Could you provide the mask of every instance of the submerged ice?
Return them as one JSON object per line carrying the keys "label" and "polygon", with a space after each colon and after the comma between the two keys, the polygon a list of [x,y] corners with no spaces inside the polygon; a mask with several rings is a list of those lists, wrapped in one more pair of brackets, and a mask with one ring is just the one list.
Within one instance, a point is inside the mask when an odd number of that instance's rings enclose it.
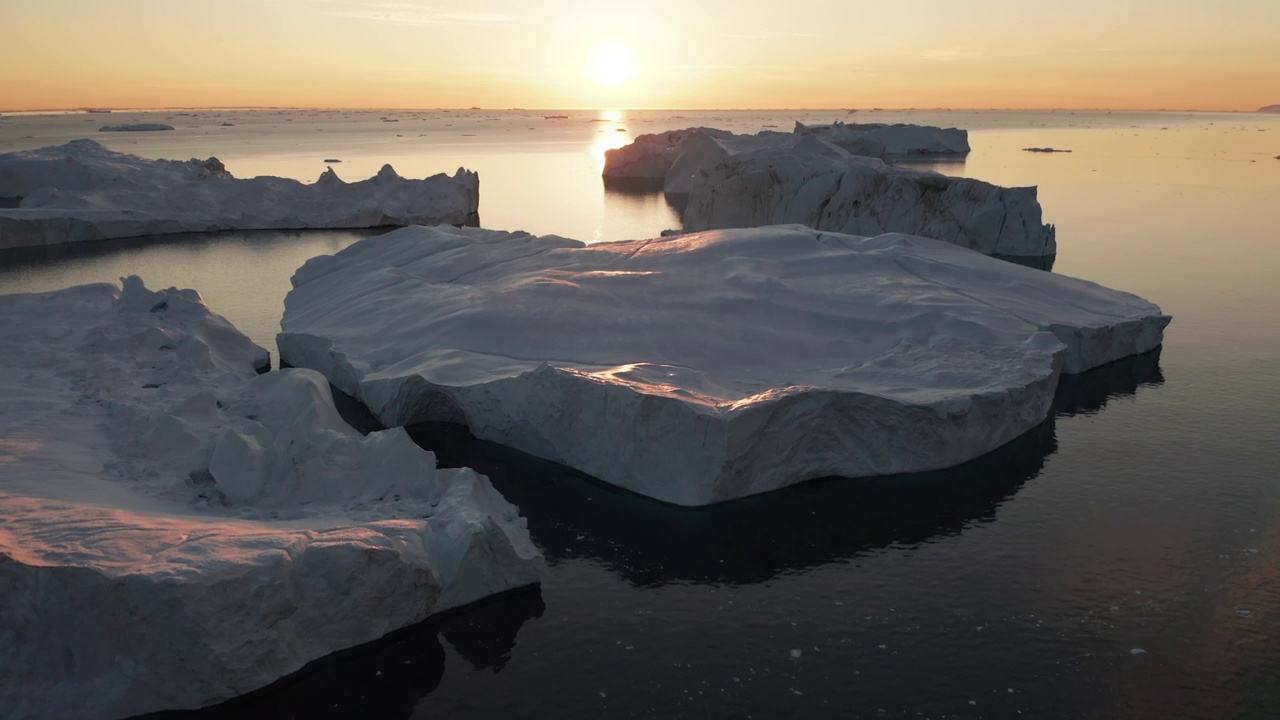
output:
{"label": "submerged ice", "polygon": [[815,477],[882,475],[954,466],[1006,443],[1045,419],[1060,372],[1075,373],[1159,346],[1168,317],[1148,301],[1091,283],[1009,264],[937,240],[894,234],[867,238],[788,226],[708,232],[660,239],[588,245],[558,237],[451,228],[406,228],[309,261],[294,276],[278,341],[284,361],[318,370],[392,427],[430,420],[464,423],[478,436],[575,467],[608,482],[669,502],[698,506],[771,490]]}

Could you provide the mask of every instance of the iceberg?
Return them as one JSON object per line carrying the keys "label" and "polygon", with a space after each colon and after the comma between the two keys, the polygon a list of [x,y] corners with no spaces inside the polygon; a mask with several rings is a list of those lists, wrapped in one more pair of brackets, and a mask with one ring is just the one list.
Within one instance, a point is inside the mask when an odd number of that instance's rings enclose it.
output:
{"label": "iceberg", "polygon": [[638,180],[661,181],[664,192],[671,195],[687,194],[697,185],[703,175],[729,156],[754,150],[793,147],[800,137],[817,137],[853,155],[883,159],[888,156],[935,155],[960,155],[969,153],[967,132],[962,129],[912,125],[857,124],[805,125],[797,121],[793,133],[762,131],[753,135],[740,135],[724,130],[702,127],[640,135],[630,145],[606,151],[603,177],[614,180]]}
{"label": "iceberg", "polygon": [[312,258],[294,274],[278,341],[283,361],[319,371],[389,427],[434,420],[465,424],[473,434],[574,468],[634,492],[679,505],[704,505],[765,492],[817,477],[886,475],[952,467],[1008,443],[1046,419],[1060,374],[1079,372],[1158,347],[1170,318],[1142,298],[1087,282],[1003,262],[945,242],[900,234],[860,237],[790,225],[588,245],[566,238],[465,228],[407,228],[359,242],[334,255]]}
{"label": "iceberg", "polygon": [[624,179],[661,181],[663,191],[670,195],[687,194],[705,172],[729,156],[749,150],[782,145],[792,142],[794,137],[785,133],[766,131],[753,135],[738,135],[728,131],[701,127],[638,136],[630,145],[606,151],[603,175],[606,179]]}
{"label": "iceberg", "polygon": [[35,150],[0,154],[0,198],[17,198],[16,207],[0,208],[0,249],[148,235],[229,230],[356,228],[425,224],[462,224],[475,221],[479,200],[478,174],[461,168],[451,177],[440,174],[420,180],[401,178],[388,164],[373,178],[347,184],[329,167],[313,185],[279,177],[234,178],[218,159],[178,161],[152,160],[109,150],[97,142],[85,139]]}
{"label": "iceberg", "polygon": [[[795,133],[762,132],[753,136],[706,128],[694,128],[638,137],[633,144],[606,152],[605,181],[661,179],[663,191],[683,206],[682,220],[685,231],[800,223],[816,229],[863,235],[897,232],[945,240],[987,254],[1030,259],[1043,265],[1057,254],[1054,226],[1042,223],[1036,188],[1005,188],[976,180],[894,166],[856,151],[862,140],[849,140],[844,148],[829,138],[855,126],[838,125],[826,132],[798,123]],[[941,129],[916,126],[885,126],[923,131]]]}
{"label": "iceberg", "polygon": [[[967,131],[963,129],[905,124],[861,123],[847,123],[836,121],[829,125],[805,125],[797,120],[794,130],[795,134],[817,136],[856,155],[884,156],[949,155],[967,155],[970,151]],[[878,147],[880,152],[872,152]]]}
{"label": "iceberg", "polygon": [[890,166],[878,160],[855,156],[817,138],[808,137],[790,146],[760,149],[729,156],[706,173],[691,191],[682,218],[685,231],[798,223],[820,230],[862,235],[903,233],[939,239],[989,255],[1045,259],[1056,254],[1055,228],[1042,222],[1036,188],[1005,188],[974,179],[949,177],[933,172]]}
{"label": "iceberg", "polygon": [[518,512],[483,477],[468,469],[443,470],[399,428],[361,436],[338,417],[327,381],[313,370],[262,373],[267,354],[206,307],[194,290],[149,291],[136,276],[118,286],[102,283],[42,294],[0,296],[0,335],[6,349],[0,363],[0,587],[0,717],[113,718],[160,710],[197,708],[255,690],[329,653],[369,641],[446,609],[540,580],[543,563]]}

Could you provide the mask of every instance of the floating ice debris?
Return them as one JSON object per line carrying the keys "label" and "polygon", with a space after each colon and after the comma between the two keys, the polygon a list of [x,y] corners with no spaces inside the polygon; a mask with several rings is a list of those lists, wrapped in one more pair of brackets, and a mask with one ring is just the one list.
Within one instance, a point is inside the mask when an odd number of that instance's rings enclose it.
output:
{"label": "floating ice debris", "polygon": [[798,648],[790,650],[790,657],[793,659],[799,659],[802,655],[802,650]]}
{"label": "floating ice debris", "polygon": [[699,233],[659,239],[588,245],[563,238],[465,228],[408,228],[355,244],[336,255],[313,258],[295,273],[278,340],[284,362],[320,371],[390,427],[431,420],[467,424],[475,435],[577,468],[610,483],[669,502],[696,506],[764,492],[815,477],[885,475],[954,466],[1001,446],[1044,421],[1061,372],[1076,373],[1157,347],[1169,318],[1148,301],[1088,282],[1006,263],[938,241],[900,235],[863,238],[787,226]]}
{"label": "floating ice debris", "polygon": [[101,283],[41,294],[0,296],[0,459],[0,588],[0,717],[113,718],[165,709],[195,708],[255,690],[331,652],[370,641],[431,614],[540,579],[541,561],[516,510],[471,469],[437,470],[434,455],[419,449],[401,428],[361,437],[337,416],[326,380],[310,370],[259,373],[268,355],[208,308],[193,290],[149,291],[133,276],[120,287]]}
{"label": "floating ice debris", "polygon": [[1247,618],[1251,616],[1251,611],[1243,609],[1237,609],[1236,612],[1239,616]]}
{"label": "floating ice debris", "polygon": [[461,224],[473,219],[478,206],[479,179],[475,173],[460,168],[453,177],[441,174],[419,180],[401,178],[388,164],[373,178],[353,183],[343,182],[330,167],[313,185],[274,176],[235,180],[218,159],[178,161],[148,159],[109,150],[93,140],[75,140],[64,145],[0,155],[0,198],[22,198],[16,208],[0,209],[0,249],[169,233],[256,229],[352,228],[438,223]]}
{"label": "floating ice debris", "polygon": [[1133,655],[1139,655],[1146,654],[1145,650],[1141,648],[1134,648],[1129,651]]}
{"label": "floating ice debris", "polygon": [[104,126],[99,129],[99,132],[140,132],[171,131],[175,129],[174,127],[166,124],[154,123],[138,123],[134,124],[126,124],[110,126]]}

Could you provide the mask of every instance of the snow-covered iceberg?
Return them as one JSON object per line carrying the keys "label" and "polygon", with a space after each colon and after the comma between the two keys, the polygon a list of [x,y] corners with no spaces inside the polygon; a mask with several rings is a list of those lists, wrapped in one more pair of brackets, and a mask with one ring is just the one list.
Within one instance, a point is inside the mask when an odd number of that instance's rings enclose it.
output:
{"label": "snow-covered iceberg", "polygon": [[0,198],[18,198],[17,207],[0,209],[0,249],[134,236],[227,230],[357,228],[445,223],[458,225],[474,220],[479,204],[478,174],[460,168],[452,177],[440,174],[420,180],[401,178],[388,164],[373,178],[351,183],[343,182],[330,167],[312,185],[279,177],[234,178],[217,159],[180,161],[152,160],[110,150],[88,139],[35,150],[0,154]]}
{"label": "snow-covered iceberg", "polygon": [[799,223],[815,229],[862,235],[897,232],[939,239],[986,254],[1041,259],[1056,254],[1055,227],[1043,223],[1036,187],[1007,188],[976,180],[886,165],[878,160],[852,155],[817,138],[806,137],[804,142],[735,154],[716,165],[693,187],[682,216],[684,231]]}
{"label": "snow-covered iceberg", "polygon": [[335,255],[313,258],[296,272],[277,342],[286,363],[318,369],[390,427],[429,420],[465,423],[474,434],[581,470],[609,482],[671,503],[702,505],[760,493],[816,477],[882,475],[949,467],[986,453],[1034,427],[1047,416],[1060,372],[1075,373],[1159,346],[1168,317],[1146,300],[1084,281],[1002,262],[945,242],[896,234],[865,238],[788,226],[710,232],[649,240],[588,245],[558,237],[455,228],[407,228],[359,242]]}
{"label": "snow-covered iceberg", "polygon": [[170,708],[196,708],[259,688],[329,653],[369,641],[445,609],[540,580],[542,562],[517,511],[483,477],[467,469],[438,470],[434,456],[413,444],[402,428],[360,436],[338,417],[325,378],[308,369],[259,374],[267,354],[206,307],[194,290],[148,291],[137,278],[127,278],[122,288],[102,283],[42,294],[0,296],[0,397],[0,609],[0,716],[7,718],[111,718]]}
{"label": "snow-covered iceberg", "polygon": [[[967,130],[908,124],[848,123],[837,121],[829,125],[805,125],[797,120],[793,133],[817,136],[856,155],[883,156],[941,155],[946,156],[967,155],[970,151]],[[879,153],[873,152],[877,147],[881,149]]]}

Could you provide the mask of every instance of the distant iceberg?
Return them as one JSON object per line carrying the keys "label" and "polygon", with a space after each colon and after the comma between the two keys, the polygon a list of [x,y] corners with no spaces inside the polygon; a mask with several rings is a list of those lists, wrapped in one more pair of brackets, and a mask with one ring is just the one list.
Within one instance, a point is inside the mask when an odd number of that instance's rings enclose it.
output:
{"label": "distant iceberg", "polygon": [[[1056,254],[1055,229],[1043,222],[1035,188],[1004,188],[981,181],[892,166],[873,156],[867,145],[883,149],[879,140],[845,138],[848,149],[828,140],[847,132],[848,125],[808,127],[798,123],[795,133],[762,132],[755,135],[737,135],[723,130],[695,128],[639,137],[632,145],[606,152],[605,180],[661,178],[663,192],[684,207],[682,218],[685,231],[798,223],[817,229],[864,235],[898,232],[944,240],[988,254],[1036,259],[1042,265]],[[917,126],[884,126],[898,133],[931,135],[942,129]],[[953,142],[968,151],[967,139],[962,135]],[[861,145],[866,153],[853,153]]]}
{"label": "distant iceberg", "polygon": [[99,129],[99,132],[142,132],[171,131],[175,129],[172,125],[156,123],[137,123],[135,124],[126,124],[110,126],[104,126]]}
{"label": "distant iceberg", "polygon": [[705,173],[691,191],[682,218],[685,231],[798,223],[815,229],[861,235],[899,232],[942,240],[989,255],[1036,259],[1056,256],[1055,227],[1043,223],[1036,188],[1007,188],[976,180],[887,165],[878,160],[855,156],[811,136],[801,143],[740,153],[727,158]]}
{"label": "distant iceberg", "polygon": [[886,475],[955,466],[1003,445],[1046,419],[1060,373],[1076,373],[1157,347],[1169,318],[1147,300],[1087,282],[1002,262],[945,242],[897,234],[868,238],[787,226],[718,231],[648,240],[587,245],[563,238],[462,228],[405,228],[308,261],[294,276],[277,342],[285,363],[318,370],[390,427],[434,420],[466,424],[475,435],[565,464],[638,493],[680,505],[704,505],[768,491],[816,477]]}
{"label": "distant iceberg", "polygon": [[887,156],[962,155],[970,151],[966,130],[915,125],[849,124],[838,121],[830,125],[805,125],[797,120],[793,133],[764,131],[751,135],[740,135],[724,130],[702,127],[640,135],[630,145],[606,151],[603,176],[607,178],[664,180],[663,190],[670,194],[688,193],[700,175],[731,155],[752,150],[793,145],[797,136],[815,136],[854,155],[883,159]]}
{"label": "distant iceberg", "polygon": [[[963,129],[905,124],[859,123],[846,123],[837,121],[829,125],[805,125],[797,120],[794,130],[794,134],[813,135],[844,149],[856,155],[884,156],[907,156],[930,155],[952,156],[967,155],[970,151],[967,131]],[[872,152],[878,147],[880,152]]]}
{"label": "distant iceberg", "polygon": [[346,184],[330,167],[313,185],[274,176],[235,180],[218,159],[180,161],[147,159],[109,150],[93,140],[75,140],[64,145],[0,155],[0,198],[18,199],[17,207],[0,209],[0,249],[145,235],[228,230],[358,228],[423,224],[462,224],[474,220],[479,205],[479,180],[476,173],[460,168],[453,177],[440,174],[421,180],[400,178],[388,164],[372,179]]}
{"label": "distant iceberg", "polygon": [[766,131],[753,135],[738,135],[728,131],[709,128],[689,128],[656,134],[639,135],[630,145],[606,151],[603,175],[606,179],[645,179],[661,181],[663,191],[673,195],[687,194],[704,173],[729,156],[750,150],[792,143],[793,135],[785,133]]}
{"label": "distant iceberg", "polygon": [[0,717],[113,718],[165,709],[195,708],[252,691],[335,651],[364,643],[448,608],[540,580],[543,560],[529,539],[524,521],[484,478],[467,469],[443,470],[399,428],[363,437],[341,421],[323,376],[307,369],[258,374],[269,358],[189,290],[150,291],[134,276],[119,287],[102,283],[42,294],[0,296],[0,397],[0,588]]}

